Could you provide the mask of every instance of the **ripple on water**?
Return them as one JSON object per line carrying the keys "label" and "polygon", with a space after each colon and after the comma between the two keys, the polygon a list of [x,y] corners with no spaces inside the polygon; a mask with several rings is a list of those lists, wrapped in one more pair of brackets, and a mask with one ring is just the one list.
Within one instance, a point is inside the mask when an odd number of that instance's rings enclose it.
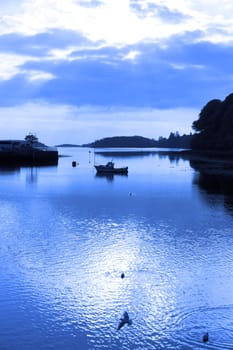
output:
{"label": "ripple on water", "polygon": [[[212,307],[202,307],[184,311],[172,316],[173,319],[171,327],[169,331],[172,343],[179,344],[183,347],[189,347],[189,349],[214,349],[218,350],[231,349],[233,348],[233,331],[232,333],[233,325],[233,305],[225,305],[227,306]],[[209,339],[208,343],[203,343],[202,338],[205,332],[209,332]]]}

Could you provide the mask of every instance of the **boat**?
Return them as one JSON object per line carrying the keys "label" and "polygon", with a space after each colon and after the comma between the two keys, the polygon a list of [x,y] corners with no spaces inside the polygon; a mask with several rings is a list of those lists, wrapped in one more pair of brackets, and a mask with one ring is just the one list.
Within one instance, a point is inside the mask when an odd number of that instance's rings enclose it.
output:
{"label": "boat", "polygon": [[41,165],[45,164],[45,165],[49,164],[54,165],[58,163],[58,151],[56,147],[51,147],[39,142],[38,138],[33,134],[27,134],[24,140],[0,140],[0,163],[15,164],[15,163],[20,164]]}
{"label": "boat", "polygon": [[107,162],[106,165],[94,165],[95,168],[98,174],[128,174],[128,167],[126,167],[116,168],[113,162],[111,161],[109,162]]}

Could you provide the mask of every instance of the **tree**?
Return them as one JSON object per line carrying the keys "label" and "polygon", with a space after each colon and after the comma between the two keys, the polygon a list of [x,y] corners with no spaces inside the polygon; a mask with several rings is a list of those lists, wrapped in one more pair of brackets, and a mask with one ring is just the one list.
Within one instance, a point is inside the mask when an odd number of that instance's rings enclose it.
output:
{"label": "tree", "polygon": [[197,132],[193,136],[191,143],[191,148],[195,150],[221,151],[228,152],[233,152],[233,94],[231,94],[226,97],[224,101],[218,99],[214,99],[210,101],[204,106],[199,115],[199,119],[193,122],[192,128]]}
{"label": "tree", "polygon": [[221,109],[222,102],[217,99],[215,99],[210,101],[204,106],[199,115],[199,119],[193,122],[192,128],[196,131],[198,132],[202,132],[206,131],[215,127],[219,113]]}

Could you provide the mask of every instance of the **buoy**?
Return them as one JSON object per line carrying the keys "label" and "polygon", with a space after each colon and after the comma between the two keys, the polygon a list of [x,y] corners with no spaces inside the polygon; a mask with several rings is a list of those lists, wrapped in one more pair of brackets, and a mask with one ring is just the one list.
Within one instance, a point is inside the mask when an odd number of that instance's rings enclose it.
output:
{"label": "buoy", "polygon": [[123,272],[121,275],[122,280],[125,276],[125,274]]}
{"label": "buoy", "polygon": [[76,161],[72,161],[72,167],[76,167],[76,163],[77,165]]}

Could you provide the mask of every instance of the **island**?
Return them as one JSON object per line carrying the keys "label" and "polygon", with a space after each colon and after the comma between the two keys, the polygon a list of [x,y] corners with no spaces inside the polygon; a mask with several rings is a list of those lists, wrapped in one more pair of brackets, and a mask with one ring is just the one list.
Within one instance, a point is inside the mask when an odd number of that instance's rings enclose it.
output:
{"label": "island", "polygon": [[180,136],[178,132],[174,132],[176,133],[171,132],[168,138],[162,137],[162,136],[157,140],[144,137],[140,136],[121,136],[109,137],[105,138],[86,144],[82,145],[83,147],[100,148],[186,148],[184,149],[190,148],[192,136],[192,134],[188,135],[184,135]]}
{"label": "island", "polygon": [[13,139],[5,140],[0,140],[0,164],[16,164],[25,165],[23,164],[32,165],[56,165],[58,162],[58,151],[56,147],[51,147],[44,144],[40,142],[36,136],[32,134],[27,134],[24,140],[17,140]]}

